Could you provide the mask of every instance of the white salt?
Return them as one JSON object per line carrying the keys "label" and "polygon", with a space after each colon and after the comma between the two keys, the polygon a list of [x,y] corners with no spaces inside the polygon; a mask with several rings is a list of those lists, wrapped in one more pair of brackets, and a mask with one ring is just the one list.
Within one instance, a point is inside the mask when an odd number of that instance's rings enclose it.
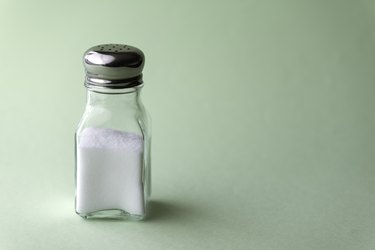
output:
{"label": "white salt", "polygon": [[124,211],[133,215],[144,215],[145,211],[142,179],[143,161],[143,140],[142,136],[136,134],[103,128],[85,128],[79,135],[77,147],[77,172],[76,209],[78,213],[85,214],[108,209],[119,209]]}

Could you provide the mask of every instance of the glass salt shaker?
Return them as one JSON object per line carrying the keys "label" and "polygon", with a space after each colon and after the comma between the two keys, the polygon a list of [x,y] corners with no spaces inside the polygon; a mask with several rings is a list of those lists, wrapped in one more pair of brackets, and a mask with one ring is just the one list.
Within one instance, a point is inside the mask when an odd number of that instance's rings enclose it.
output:
{"label": "glass salt shaker", "polygon": [[84,64],[86,72],[85,86],[87,90],[87,101],[84,113],[77,129],[75,137],[76,155],[76,167],[75,171],[76,187],[75,209],[77,214],[84,218],[118,218],[141,219],[145,217],[147,208],[147,202],[151,192],[150,179],[150,142],[151,138],[149,118],[140,99],[140,93],[143,85],[142,72],[144,65],[144,55],[142,51],[132,46],[117,44],[105,44],[90,48],[84,55]]}

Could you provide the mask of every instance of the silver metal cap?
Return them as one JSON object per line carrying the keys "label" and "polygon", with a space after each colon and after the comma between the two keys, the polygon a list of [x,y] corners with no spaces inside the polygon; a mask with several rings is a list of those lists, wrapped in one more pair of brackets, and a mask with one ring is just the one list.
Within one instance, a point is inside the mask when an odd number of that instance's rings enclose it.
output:
{"label": "silver metal cap", "polygon": [[94,46],[86,51],[84,55],[84,65],[86,72],[85,86],[88,87],[93,86],[105,88],[131,88],[142,84],[142,71],[144,66],[145,58],[143,52],[137,48],[132,46],[119,44],[104,44],[102,45]]}

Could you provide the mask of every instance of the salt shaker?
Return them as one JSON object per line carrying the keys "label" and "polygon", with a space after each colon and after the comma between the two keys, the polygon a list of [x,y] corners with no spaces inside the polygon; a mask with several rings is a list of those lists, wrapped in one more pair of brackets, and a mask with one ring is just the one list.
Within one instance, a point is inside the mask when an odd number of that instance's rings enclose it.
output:
{"label": "salt shaker", "polygon": [[142,51],[133,46],[118,44],[106,44],[93,47],[84,53],[84,65],[86,73],[85,84],[87,91],[87,101],[84,113],[75,134],[76,166],[75,170],[76,186],[75,208],[77,214],[84,218],[114,218],[141,219],[145,217],[151,189],[150,180],[150,142],[151,138],[149,118],[140,99],[140,93],[143,85],[142,72],[144,65],[144,55]]}

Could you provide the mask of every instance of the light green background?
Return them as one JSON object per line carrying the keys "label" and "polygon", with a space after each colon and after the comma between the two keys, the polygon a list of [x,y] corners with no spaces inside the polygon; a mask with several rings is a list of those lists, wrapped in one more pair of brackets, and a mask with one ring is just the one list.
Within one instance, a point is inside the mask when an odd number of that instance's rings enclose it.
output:
{"label": "light green background", "polygon": [[[375,1],[294,0],[273,1],[248,0],[220,1],[40,1],[0,0],[0,171],[0,249],[287,249],[375,249]],[[143,222],[103,221],[86,221],[74,214],[74,174],[73,135],[85,105],[84,73],[81,58],[86,48],[101,43],[127,43],[141,48],[147,56],[144,78],[143,101],[153,118],[153,201],[150,219]]]}

